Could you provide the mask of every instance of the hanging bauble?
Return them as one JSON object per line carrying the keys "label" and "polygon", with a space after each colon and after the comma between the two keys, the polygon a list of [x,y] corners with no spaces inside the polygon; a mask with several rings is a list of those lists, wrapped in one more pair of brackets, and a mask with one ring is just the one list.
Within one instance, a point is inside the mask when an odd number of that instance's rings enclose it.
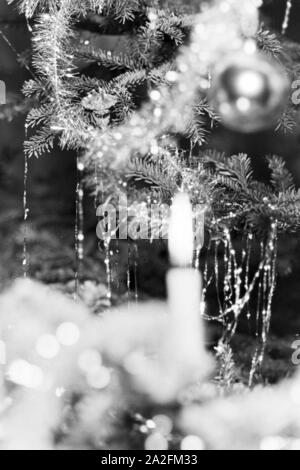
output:
{"label": "hanging bauble", "polygon": [[212,75],[212,85],[209,94],[209,102],[219,114],[225,126],[231,129],[246,133],[256,132],[274,127],[286,105],[288,100],[290,83],[287,74],[281,66],[261,53],[241,53],[226,57],[214,69]]}

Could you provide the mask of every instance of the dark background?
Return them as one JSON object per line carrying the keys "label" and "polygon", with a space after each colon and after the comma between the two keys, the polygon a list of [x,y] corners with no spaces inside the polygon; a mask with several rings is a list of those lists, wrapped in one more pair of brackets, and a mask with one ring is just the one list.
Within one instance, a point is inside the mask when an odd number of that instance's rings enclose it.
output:
{"label": "dark background", "polygon": [[[75,195],[76,177],[75,154],[55,150],[51,154],[30,161],[30,167],[28,187],[29,193],[30,220],[33,228],[29,234],[33,260],[32,267],[35,277],[47,282],[66,282],[71,281],[74,265],[74,253],[72,249],[74,242]],[[6,281],[14,278],[21,274],[23,198],[23,179],[24,159],[22,147],[24,139],[24,116],[20,115],[11,122],[0,120],[0,286],[5,285]],[[251,155],[256,177],[263,178],[266,171],[266,165],[263,158],[266,154],[275,153],[285,157],[288,167],[292,172],[298,185],[300,184],[300,151],[298,130],[292,135],[286,135],[270,132],[256,135],[244,136],[220,128],[211,142],[211,146],[233,153],[239,151],[247,152]],[[300,295],[300,280],[298,240],[293,237],[286,237],[280,245],[279,280],[274,306],[273,330],[277,333],[297,334],[300,330],[300,313],[299,309]],[[30,46],[30,34],[24,18],[18,15],[13,6],[8,6],[4,0],[0,0],[0,26],[18,51],[23,54]],[[28,72],[19,64],[15,55],[0,36],[0,80],[5,80],[9,97],[19,94],[24,81],[29,78]],[[265,0],[262,14],[267,25],[279,31],[283,20],[286,2],[282,0]],[[96,222],[92,200],[86,198],[87,215],[85,228],[87,235],[86,253],[94,253],[96,242],[95,228]],[[142,282],[150,294],[162,295],[163,274],[159,272],[161,264],[159,258],[154,259],[148,274],[152,280],[157,275],[158,286],[153,287],[153,281],[149,283],[144,272],[140,274]],[[296,41],[300,41],[300,3],[295,0],[287,36]],[[100,267],[95,267],[94,259],[85,266],[88,278],[94,277],[97,281],[104,274]]]}

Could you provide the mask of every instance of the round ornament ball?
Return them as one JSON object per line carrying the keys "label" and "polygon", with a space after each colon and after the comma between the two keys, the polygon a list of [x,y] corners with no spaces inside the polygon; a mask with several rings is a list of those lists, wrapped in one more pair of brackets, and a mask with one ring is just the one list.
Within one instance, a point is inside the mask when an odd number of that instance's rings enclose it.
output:
{"label": "round ornament ball", "polygon": [[261,53],[247,54],[240,53],[226,58],[214,68],[212,79],[212,85],[208,97],[210,103],[219,114],[224,125],[229,128],[240,132],[249,133],[256,132],[274,127],[287,104],[289,94],[290,82],[286,73],[281,66]]}

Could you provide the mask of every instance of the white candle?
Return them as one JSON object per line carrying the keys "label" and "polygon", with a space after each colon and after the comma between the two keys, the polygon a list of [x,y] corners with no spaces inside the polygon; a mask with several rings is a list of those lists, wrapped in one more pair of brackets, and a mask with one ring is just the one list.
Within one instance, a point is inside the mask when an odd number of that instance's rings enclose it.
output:
{"label": "white candle", "polygon": [[199,357],[206,355],[205,348],[205,334],[203,320],[201,316],[202,288],[202,277],[200,272],[192,267],[195,237],[193,227],[193,213],[191,204],[188,195],[184,193],[179,193],[175,197],[171,211],[169,230],[169,251],[171,262],[174,267],[170,269],[167,276],[168,305],[170,316],[170,339],[166,353],[171,355],[170,359],[174,362],[174,367],[181,368],[180,366],[192,367],[199,362]]}
{"label": "white candle", "polygon": [[194,246],[193,214],[192,206],[188,195],[184,193],[179,193],[175,196],[171,211],[171,215],[169,223],[168,241],[169,247],[169,253],[172,265],[178,267],[188,267],[192,265]]}

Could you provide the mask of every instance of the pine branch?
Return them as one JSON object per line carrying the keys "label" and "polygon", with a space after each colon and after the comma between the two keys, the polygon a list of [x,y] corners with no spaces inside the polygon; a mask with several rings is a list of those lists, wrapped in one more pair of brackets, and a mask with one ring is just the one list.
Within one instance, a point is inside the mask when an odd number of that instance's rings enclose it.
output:
{"label": "pine branch", "polygon": [[276,34],[272,33],[267,30],[264,30],[260,29],[257,33],[255,37],[258,46],[264,53],[268,55],[276,58],[280,56],[283,52],[283,48],[282,44],[277,37]]}
{"label": "pine branch", "polygon": [[25,14],[26,18],[30,18],[37,12],[44,12],[44,11],[48,12],[48,11],[52,12],[56,10],[59,4],[59,0],[7,0],[8,4],[12,4],[12,3],[16,2],[20,12]]}
{"label": "pine branch", "polygon": [[289,133],[293,133],[296,127],[297,114],[298,114],[296,110],[292,108],[290,108],[285,110],[285,112],[281,114],[280,118],[276,127],[275,130],[278,131],[282,132],[286,134]]}
{"label": "pine branch", "polygon": [[113,16],[116,20],[123,24],[128,21],[130,22],[134,21],[135,17],[141,10],[144,3],[142,0],[107,0],[103,2],[104,6],[104,12],[108,14]]}
{"label": "pine branch", "polygon": [[46,98],[50,91],[49,85],[46,82],[42,80],[29,80],[24,83],[22,91],[26,98],[33,98],[42,100],[42,99]]}
{"label": "pine branch", "polygon": [[157,30],[163,33],[175,42],[176,46],[178,46],[182,44],[184,40],[185,36],[184,32],[182,30],[182,21],[180,18],[173,16],[169,16],[171,17],[162,17],[158,19],[156,27],[157,27]]}
{"label": "pine branch", "polygon": [[76,101],[76,97],[80,97],[85,96],[89,93],[94,91],[103,90],[104,92],[108,92],[109,85],[106,81],[96,78],[90,77],[83,75],[79,76],[74,76],[69,82],[70,89],[72,90],[72,95]]}
{"label": "pine branch", "polygon": [[178,172],[176,166],[171,166],[164,161],[163,156],[161,156],[159,163],[148,158],[135,157],[131,161],[127,177],[137,182],[143,182],[151,186],[151,188],[164,194],[169,196],[173,195],[177,187],[176,180],[177,182]]}
{"label": "pine branch", "polygon": [[37,131],[29,140],[25,141],[24,146],[25,151],[29,158],[34,157],[38,158],[43,154],[49,152],[53,149],[56,135],[50,128],[45,127]]}
{"label": "pine branch", "polygon": [[132,59],[131,57],[123,53],[115,54],[109,51],[97,50],[91,47],[89,48],[83,48],[76,51],[76,54],[79,58],[84,59],[90,62],[96,62],[100,66],[104,67],[111,70],[123,70],[133,71],[140,68],[140,67],[137,61]]}
{"label": "pine branch", "polygon": [[268,164],[271,171],[271,175],[270,180],[273,186],[276,193],[283,193],[286,191],[290,191],[295,189],[295,186],[293,178],[290,172],[286,168],[284,160],[278,156],[274,155],[267,158]]}
{"label": "pine branch", "polygon": [[194,106],[193,111],[193,118],[189,125],[187,130],[187,134],[194,144],[199,144],[200,146],[207,142],[208,135],[215,122],[219,121],[218,117],[213,110],[208,104],[206,100],[202,100]]}
{"label": "pine branch", "polygon": [[26,121],[28,128],[32,128],[47,124],[51,118],[52,112],[53,112],[52,107],[53,106],[49,105],[45,104],[46,105],[43,105],[38,108],[32,108],[27,116]]}

